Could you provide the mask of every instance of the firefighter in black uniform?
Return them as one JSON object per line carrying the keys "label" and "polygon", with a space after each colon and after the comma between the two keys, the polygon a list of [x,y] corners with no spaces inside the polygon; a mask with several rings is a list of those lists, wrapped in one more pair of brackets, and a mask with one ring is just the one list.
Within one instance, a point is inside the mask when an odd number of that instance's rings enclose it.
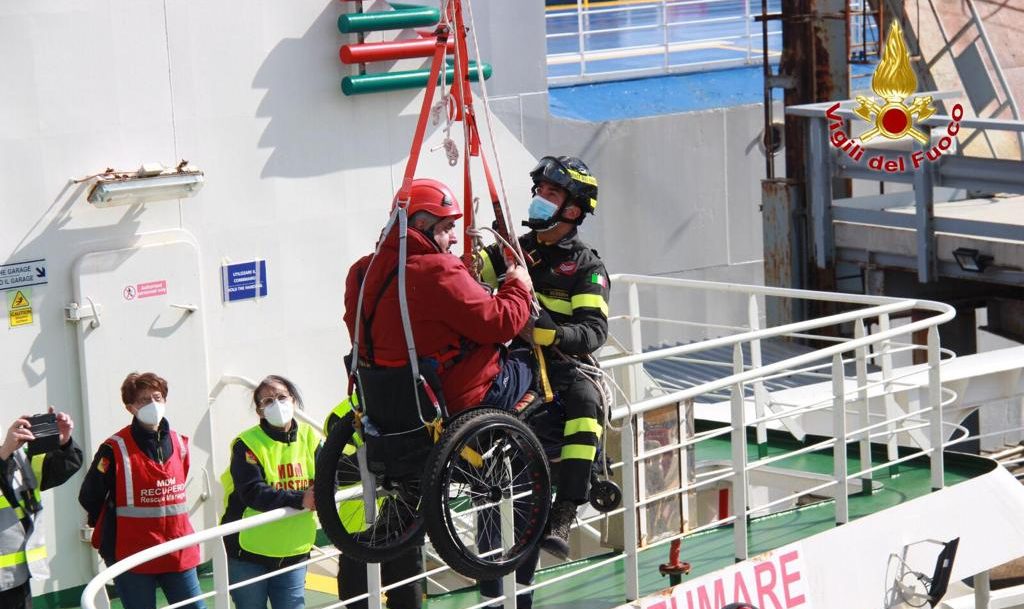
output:
{"label": "firefighter in black uniform", "polygon": [[[583,162],[577,158],[545,156],[530,173],[533,183],[529,220],[523,223],[533,230],[519,239],[542,310],[528,337],[538,347],[538,390],[543,394],[550,390],[556,394],[565,412],[563,445],[557,469],[557,496],[541,548],[563,559],[569,554],[568,535],[578,506],[587,502],[591,470],[601,433],[601,395],[598,386],[579,369],[580,359],[587,359],[604,344],[608,333],[609,280],[604,265],[597,253],[580,240],[577,229],[587,215],[596,211],[598,182]],[[481,279],[496,287],[505,267],[500,245],[496,244],[482,251]]]}

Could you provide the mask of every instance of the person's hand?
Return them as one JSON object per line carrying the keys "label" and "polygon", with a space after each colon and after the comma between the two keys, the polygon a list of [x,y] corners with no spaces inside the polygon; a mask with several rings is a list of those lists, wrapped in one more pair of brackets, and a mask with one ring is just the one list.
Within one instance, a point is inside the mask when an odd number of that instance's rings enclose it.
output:
{"label": "person's hand", "polygon": [[533,343],[542,346],[549,346],[556,342],[558,335],[558,326],[550,315],[547,310],[542,308],[538,318],[534,321],[532,333]]}
{"label": "person's hand", "polygon": [[304,491],[302,501],[303,507],[308,510],[312,511],[316,509],[313,486],[310,486]]}
{"label": "person's hand", "polygon": [[31,425],[27,419],[23,417],[18,419],[11,423],[8,429],[3,443],[0,447],[0,459],[7,459],[27,442],[33,440],[34,436],[30,429]]}
{"label": "person's hand", "polygon": [[533,283],[528,271],[525,267],[518,265],[510,267],[506,270],[505,277],[506,282],[511,279],[520,281],[529,291],[533,292]]}
{"label": "person's hand", "polygon": [[56,414],[56,421],[59,432],[60,445],[65,446],[70,439],[74,428],[74,424],[72,418],[67,414],[63,412],[55,412],[54,406],[49,406],[48,411]]}

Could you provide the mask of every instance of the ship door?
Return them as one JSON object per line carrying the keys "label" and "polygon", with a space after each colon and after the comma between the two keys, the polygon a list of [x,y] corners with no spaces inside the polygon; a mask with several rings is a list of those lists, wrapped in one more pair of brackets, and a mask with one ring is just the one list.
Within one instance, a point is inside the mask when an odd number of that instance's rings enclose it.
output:
{"label": "ship door", "polygon": [[[91,252],[80,257],[72,270],[74,301],[66,307],[66,318],[75,325],[78,339],[86,451],[94,451],[107,437],[132,421],[120,398],[120,385],[129,372],[153,371],[169,381],[166,417],[173,429],[193,438],[188,493],[190,503],[197,502],[210,483],[202,467],[207,463],[209,439],[206,433],[196,439],[198,429],[207,429],[205,421],[208,408],[207,362],[198,248],[183,230],[144,236],[142,244],[124,249]],[[201,514],[204,510],[190,509],[190,513]]]}

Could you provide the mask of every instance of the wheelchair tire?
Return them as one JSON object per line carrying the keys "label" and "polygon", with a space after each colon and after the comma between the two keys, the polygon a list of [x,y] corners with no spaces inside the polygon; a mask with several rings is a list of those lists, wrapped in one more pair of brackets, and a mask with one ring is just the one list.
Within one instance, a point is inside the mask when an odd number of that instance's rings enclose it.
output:
{"label": "wheelchair tire", "polygon": [[[496,579],[515,570],[536,548],[545,528],[551,503],[550,473],[543,448],[531,430],[514,416],[502,410],[478,408],[459,416],[446,428],[428,461],[423,482],[424,495],[423,512],[432,544],[439,556],[454,570],[465,576],[481,580]],[[505,549],[491,551],[492,547],[500,546],[502,529],[513,533]]]}
{"label": "wheelchair tire", "polygon": [[365,562],[379,563],[396,557],[421,542],[424,534],[419,481],[395,481],[374,477],[376,516],[373,525],[366,527],[365,499],[361,497],[336,503],[334,499],[337,490],[363,484],[363,480],[353,448],[355,431],[353,425],[354,415],[348,412],[331,430],[318,456],[314,487],[314,493],[317,512],[323,530],[332,543],[346,556]]}

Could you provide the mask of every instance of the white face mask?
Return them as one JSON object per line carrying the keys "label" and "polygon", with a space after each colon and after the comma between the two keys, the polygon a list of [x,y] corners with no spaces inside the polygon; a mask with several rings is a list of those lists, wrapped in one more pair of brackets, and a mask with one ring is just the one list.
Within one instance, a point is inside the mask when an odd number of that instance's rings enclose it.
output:
{"label": "white face mask", "polygon": [[283,427],[292,420],[294,412],[293,402],[289,399],[284,400],[276,400],[271,404],[265,407],[263,411],[263,415],[270,424],[276,427]]}
{"label": "white face mask", "polygon": [[166,403],[151,402],[136,411],[135,416],[140,423],[149,426],[158,426],[164,417],[166,409]]}

